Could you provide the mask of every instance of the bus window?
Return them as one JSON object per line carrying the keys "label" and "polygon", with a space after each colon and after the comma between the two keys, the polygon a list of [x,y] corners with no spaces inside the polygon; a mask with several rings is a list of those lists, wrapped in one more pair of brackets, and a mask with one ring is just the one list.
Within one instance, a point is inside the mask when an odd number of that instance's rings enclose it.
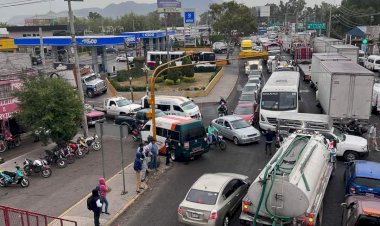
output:
{"label": "bus window", "polygon": [[199,126],[200,127],[195,127],[182,131],[181,136],[183,142],[187,142],[193,140],[200,139],[198,138],[203,138],[205,135],[205,131],[203,127]]}
{"label": "bus window", "polygon": [[170,111],[170,105],[168,105],[158,104],[157,107],[157,109],[159,109],[165,112],[166,111]]}
{"label": "bus window", "polygon": [[170,136],[172,140],[179,141],[180,140],[180,136],[179,132],[173,131],[168,131]]}
{"label": "bus window", "polygon": [[175,105],[173,105],[174,111],[176,111],[183,112],[183,111],[179,106]]}
{"label": "bus window", "polygon": [[166,138],[168,134],[167,135],[167,131],[169,130],[165,129],[159,127],[156,127],[156,131],[158,136],[165,137]]}

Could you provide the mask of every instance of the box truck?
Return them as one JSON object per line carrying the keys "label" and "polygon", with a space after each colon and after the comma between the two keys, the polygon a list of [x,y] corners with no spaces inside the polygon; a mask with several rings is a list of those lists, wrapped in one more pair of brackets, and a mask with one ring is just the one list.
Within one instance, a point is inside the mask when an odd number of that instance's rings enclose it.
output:
{"label": "box truck", "polygon": [[316,37],[314,40],[313,48],[313,52],[316,53],[323,53],[330,52],[331,45],[342,45],[343,43],[343,41],[341,40],[331,38],[323,37]]}
{"label": "box truck", "polygon": [[338,53],[350,59],[354,62],[358,63],[359,47],[351,45],[331,45],[331,48],[329,49],[331,53]]}
{"label": "box truck", "polygon": [[321,62],[326,61],[349,61],[350,59],[341,55],[338,53],[314,53],[312,57],[311,74],[310,72],[311,76],[310,86],[313,88],[318,89],[318,78],[320,74],[321,70]]}
{"label": "box truck", "polygon": [[244,225],[255,225],[258,223],[266,225],[295,225],[299,226],[314,225],[322,225],[323,207],[323,200],[330,177],[332,175],[333,163],[329,161],[330,155],[325,138],[321,134],[299,133],[294,133],[286,138],[281,146],[273,157],[250,186],[246,196],[242,199],[242,212],[240,216],[240,223]]}
{"label": "box truck", "polygon": [[362,67],[358,64],[350,61],[323,61],[321,64],[321,72],[318,79],[318,88],[316,98],[325,113],[331,116],[334,123],[347,123],[353,120],[357,120],[361,124],[367,124],[371,114],[373,86],[374,82],[374,73]]}

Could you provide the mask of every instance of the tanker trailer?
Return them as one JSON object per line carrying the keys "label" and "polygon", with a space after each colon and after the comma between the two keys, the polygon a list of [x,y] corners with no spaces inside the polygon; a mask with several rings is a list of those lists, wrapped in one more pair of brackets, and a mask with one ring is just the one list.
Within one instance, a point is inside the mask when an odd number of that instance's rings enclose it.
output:
{"label": "tanker trailer", "polygon": [[309,133],[296,132],[285,138],[282,145],[251,185],[246,195],[242,201],[242,212],[240,216],[240,221],[242,225],[258,225],[258,223],[266,225],[322,225],[323,199],[333,168],[333,163],[330,162],[330,152],[328,148],[327,142],[322,135],[315,133]]}

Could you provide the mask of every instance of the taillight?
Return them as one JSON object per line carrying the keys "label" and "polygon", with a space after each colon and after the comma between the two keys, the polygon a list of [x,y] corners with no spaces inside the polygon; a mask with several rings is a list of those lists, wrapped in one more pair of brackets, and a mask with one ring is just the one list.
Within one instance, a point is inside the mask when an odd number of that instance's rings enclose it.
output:
{"label": "taillight", "polygon": [[356,192],[356,188],[354,187],[350,187],[350,189],[351,193],[355,194]]}
{"label": "taillight", "polygon": [[210,215],[210,219],[212,220],[216,220],[217,218],[217,211],[216,210],[212,210]]}
{"label": "taillight", "polygon": [[178,214],[182,216],[182,207],[178,207]]}
{"label": "taillight", "polygon": [[309,213],[308,216],[308,226],[312,226],[314,223],[314,216],[316,216],[312,213]]}
{"label": "taillight", "polygon": [[248,201],[243,201],[243,212],[247,214],[249,211],[250,202]]}

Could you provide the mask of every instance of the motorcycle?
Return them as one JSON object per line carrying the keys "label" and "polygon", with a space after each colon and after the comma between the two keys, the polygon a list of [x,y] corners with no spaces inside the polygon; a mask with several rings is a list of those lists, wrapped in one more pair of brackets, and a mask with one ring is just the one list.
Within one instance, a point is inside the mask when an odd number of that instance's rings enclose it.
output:
{"label": "motorcycle", "polygon": [[141,133],[140,133],[143,127],[143,124],[139,124],[138,126],[131,131],[131,134],[132,138],[134,141],[135,142],[141,141]]}
{"label": "motorcycle", "polygon": [[0,187],[5,187],[9,185],[15,185],[19,184],[24,188],[29,186],[29,179],[26,177],[24,175],[20,169],[20,168],[17,164],[16,166],[16,171],[14,172],[4,171],[0,171]]}
{"label": "motorcycle", "polygon": [[337,128],[344,133],[351,135],[362,136],[366,133],[368,132],[368,128],[358,123],[357,124],[357,120],[352,120],[347,124],[341,123]]}
{"label": "motorcycle", "polygon": [[77,142],[78,144],[80,139],[84,140],[84,141],[87,145],[91,149],[95,151],[99,151],[101,148],[101,144],[98,140],[98,135],[96,134],[92,135],[94,136],[90,136],[86,138],[84,137],[79,137],[77,140]]}
{"label": "motorcycle", "polygon": [[208,142],[208,144],[209,146],[214,145],[219,147],[222,151],[226,150],[227,146],[227,144],[223,138],[223,136],[218,134],[217,132],[213,137],[213,139],[211,143]]}
{"label": "motorcycle", "polygon": [[227,115],[228,110],[226,105],[222,103],[218,108],[217,110],[218,112],[219,117],[221,117]]}
{"label": "motorcycle", "polygon": [[56,149],[52,151],[48,150],[45,150],[46,155],[44,158],[47,162],[50,165],[54,163],[55,164],[60,168],[65,168],[67,165],[67,161],[65,157],[63,155],[61,151],[57,148]]}
{"label": "motorcycle", "polygon": [[21,139],[20,135],[5,135],[7,136],[0,135],[0,153],[4,152],[9,149],[12,148],[17,147],[21,145]]}
{"label": "motorcycle", "polygon": [[72,153],[74,153],[77,158],[82,158],[84,157],[86,153],[85,152],[89,153],[89,149],[88,148],[84,148],[83,145],[75,143],[71,143],[73,142],[69,143],[68,148]]}
{"label": "motorcycle", "polygon": [[25,159],[25,160],[23,163],[24,167],[23,168],[26,175],[29,176],[33,173],[39,174],[40,172],[42,177],[47,178],[51,176],[52,172],[52,171],[48,164],[46,160],[35,160],[33,161],[29,159]]}

